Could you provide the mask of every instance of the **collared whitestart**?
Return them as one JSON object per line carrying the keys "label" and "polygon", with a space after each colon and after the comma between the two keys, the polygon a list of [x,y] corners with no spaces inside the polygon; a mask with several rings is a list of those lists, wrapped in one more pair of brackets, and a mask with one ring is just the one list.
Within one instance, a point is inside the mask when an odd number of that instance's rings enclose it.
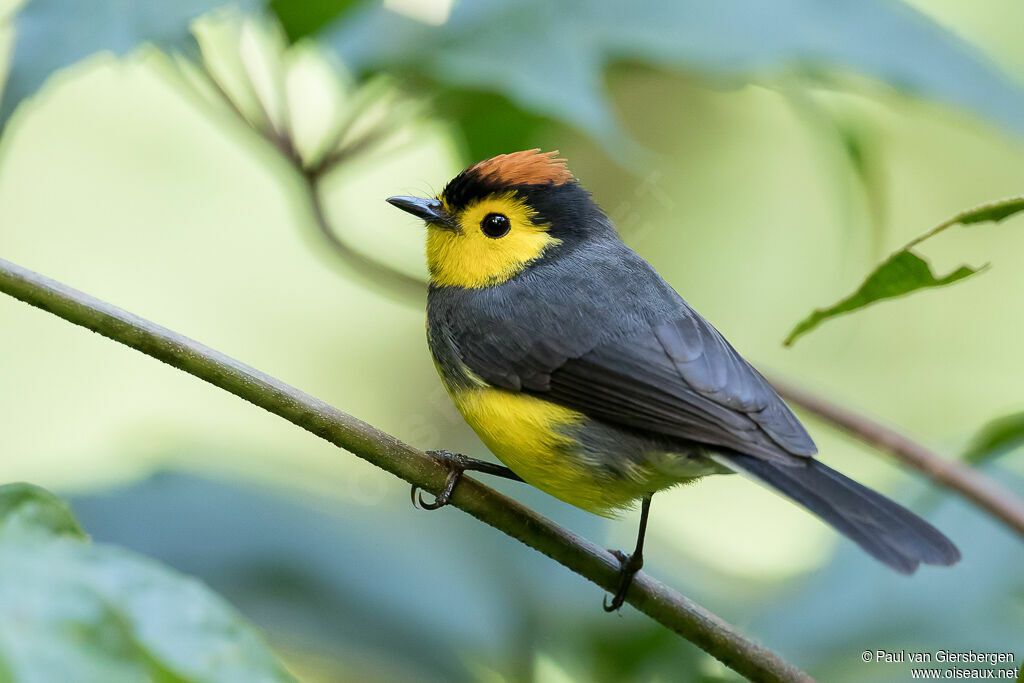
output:
{"label": "collared whitestart", "polygon": [[447,453],[450,477],[430,510],[446,504],[464,470],[477,470],[521,480],[582,509],[608,516],[642,501],[637,547],[631,555],[617,554],[623,566],[617,593],[605,609],[619,609],[635,573],[641,568],[644,534],[653,493],[710,474],[739,472],[801,505],[892,569],[909,575],[921,564],[952,565],[961,553],[942,533],[912,512],[813,459],[817,449],[807,432],[769,383],[643,259],[621,241],[613,224],[554,153],[527,150],[480,161],[457,175],[436,198],[390,197],[388,202],[426,221],[430,284],[427,312],[428,344],[441,379],[462,416],[507,468]]}

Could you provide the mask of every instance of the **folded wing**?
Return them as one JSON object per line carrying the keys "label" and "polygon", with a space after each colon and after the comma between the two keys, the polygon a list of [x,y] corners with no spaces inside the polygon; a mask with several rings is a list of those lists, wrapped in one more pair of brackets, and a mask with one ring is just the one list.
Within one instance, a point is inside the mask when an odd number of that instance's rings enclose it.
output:
{"label": "folded wing", "polygon": [[500,387],[539,395],[606,422],[682,440],[725,448],[782,462],[793,462],[793,456],[810,456],[817,451],[810,436],[768,382],[705,320],[679,299],[680,306],[665,320],[634,325],[629,332],[616,335],[589,334],[552,336],[532,343],[526,331],[505,329],[506,323],[493,322],[484,333],[456,340],[463,360],[475,374]]}

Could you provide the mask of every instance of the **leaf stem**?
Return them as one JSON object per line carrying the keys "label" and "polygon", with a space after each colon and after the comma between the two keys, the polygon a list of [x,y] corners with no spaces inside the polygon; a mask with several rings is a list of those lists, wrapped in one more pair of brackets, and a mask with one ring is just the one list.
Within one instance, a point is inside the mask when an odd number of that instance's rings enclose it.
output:
{"label": "leaf stem", "polygon": [[[275,127],[265,103],[257,99],[260,121],[254,125],[249,119],[225,87],[217,78],[208,64],[200,64],[198,68],[200,75],[240,121],[255,132],[275,149],[294,171],[302,184],[302,192],[318,232],[347,267],[346,274],[353,275],[365,285],[397,302],[412,304],[424,301],[428,285],[421,279],[392,267],[360,252],[340,237],[329,220],[322,198],[321,185],[322,179],[344,161],[378,144],[392,131],[391,127],[382,124],[373,128],[348,144],[342,144],[346,135],[355,124],[355,120],[368,106],[364,99],[341,125],[332,137],[329,145],[313,163],[307,163],[297,149],[289,127]],[[279,86],[282,90],[282,99],[286,100],[283,77]],[[288,102],[281,102],[280,107],[283,112],[288,112]],[[246,84],[253,90],[251,81]]]}
{"label": "leaf stem", "polygon": [[928,239],[959,223],[960,217],[959,215],[936,226],[930,230],[916,237],[908,242],[899,251],[907,251]]}
{"label": "leaf stem", "polygon": [[371,289],[383,293],[394,301],[425,306],[427,288],[425,283],[420,279],[401,271],[359,252],[345,241],[336,233],[327,217],[321,196],[320,182],[315,174],[296,167],[296,171],[301,178],[308,201],[308,205],[318,232],[324,237],[333,248],[334,252],[343,260],[348,268],[347,275],[353,275]]}

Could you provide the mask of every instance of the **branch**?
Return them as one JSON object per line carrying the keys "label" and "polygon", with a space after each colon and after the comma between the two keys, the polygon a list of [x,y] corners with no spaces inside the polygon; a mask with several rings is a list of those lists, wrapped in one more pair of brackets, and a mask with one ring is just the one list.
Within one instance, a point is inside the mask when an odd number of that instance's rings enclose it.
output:
{"label": "branch", "polygon": [[[20,300],[135,349],[223,389],[302,428],[427,491],[441,492],[447,472],[439,460],[297,389],[184,336],[0,258],[0,291]],[[734,627],[696,603],[642,573],[635,578],[626,601],[656,621],[684,637],[737,672],[753,681],[813,681],[808,675],[784,662],[778,655],[738,633]],[[551,558],[612,593],[617,585],[619,562],[611,553],[468,477],[463,477],[452,499],[453,505]]]}
{"label": "branch", "polygon": [[1019,535],[1024,537],[1024,502],[989,477],[975,469],[945,458],[893,429],[775,377],[770,377],[771,382],[783,397],[864,443],[888,453],[905,465],[924,474],[932,481],[959,494],[995,517]]}

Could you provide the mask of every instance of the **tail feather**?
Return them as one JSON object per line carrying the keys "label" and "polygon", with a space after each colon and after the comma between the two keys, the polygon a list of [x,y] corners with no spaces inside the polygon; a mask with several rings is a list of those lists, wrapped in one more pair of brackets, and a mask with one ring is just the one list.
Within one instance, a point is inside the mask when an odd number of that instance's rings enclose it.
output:
{"label": "tail feather", "polygon": [[952,565],[960,559],[960,552],[948,538],[927,522],[900,505],[876,492],[863,486],[814,459],[802,459],[790,466],[739,453],[723,453],[710,456],[722,465],[756,480],[804,507],[856,543],[872,556],[900,573],[912,574],[921,563],[937,565]]}

